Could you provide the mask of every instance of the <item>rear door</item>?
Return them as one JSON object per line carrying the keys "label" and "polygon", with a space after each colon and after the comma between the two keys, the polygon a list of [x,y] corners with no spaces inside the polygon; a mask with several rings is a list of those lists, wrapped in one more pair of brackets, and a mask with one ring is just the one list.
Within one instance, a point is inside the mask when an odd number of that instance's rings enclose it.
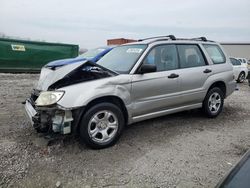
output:
{"label": "rear door", "polygon": [[178,44],[177,47],[179,56],[180,64],[180,91],[182,95],[181,101],[183,106],[187,105],[196,104],[202,102],[204,98],[206,91],[204,87],[204,84],[209,76],[212,72],[210,67],[206,61],[204,55],[201,50],[200,46],[197,44]]}

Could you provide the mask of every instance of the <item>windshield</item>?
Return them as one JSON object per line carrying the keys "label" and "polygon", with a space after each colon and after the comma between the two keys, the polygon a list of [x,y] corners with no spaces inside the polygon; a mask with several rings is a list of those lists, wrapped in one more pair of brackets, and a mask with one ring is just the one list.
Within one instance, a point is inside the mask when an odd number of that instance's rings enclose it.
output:
{"label": "windshield", "polygon": [[129,73],[129,72],[132,68],[141,55],[144,51],[146,49],[147,45],[137,44],[139,45],[128,45],[120,46],[115,48],[104,56],[104,57],[96,63],[106,68],[119,73]]}
{"label": "windshield", "polygon": [[97,49],[93,49],[89,50],[83,54],[82,54],[78,57],[87,58],[85,59],[90,59],[96,57],[97,55],[107,49],[103,48],[95,48]]}

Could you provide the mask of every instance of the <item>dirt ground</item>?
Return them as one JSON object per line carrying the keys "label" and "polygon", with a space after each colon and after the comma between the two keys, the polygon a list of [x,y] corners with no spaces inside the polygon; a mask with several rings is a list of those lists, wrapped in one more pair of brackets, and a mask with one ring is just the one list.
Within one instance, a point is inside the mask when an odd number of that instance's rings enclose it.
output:
{"label": "dirt ground", "polygon": [[142,122],[128,127],[117,144],[110,148],[102,150],[92,150],[83,145],[75,138],[67,138],[63,140],[59,140],[48,146],[46,140],[34,131],[25,115],[22,103],[29,94],[39,75],[34,74],[0,74],[0,187],[118,187],[214,187],[217,183],[250,147],[250,87],[245,83],[239,85],[239,91],[235,91],[233,95],[226,99],[224,109],[221,115],[215,119],[208,119],[198,110],[189,111],[166,116]]}

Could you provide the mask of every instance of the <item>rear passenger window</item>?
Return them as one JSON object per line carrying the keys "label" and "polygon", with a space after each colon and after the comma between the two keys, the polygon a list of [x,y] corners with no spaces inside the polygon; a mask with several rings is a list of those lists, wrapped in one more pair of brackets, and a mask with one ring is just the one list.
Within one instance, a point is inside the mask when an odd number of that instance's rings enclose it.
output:
{"label": "rear passenger window", "polygon": [[218,45],[208,44],[203,44],[204,47],[212,60],[214,64],[218,64],[225,63],[226,61],[225,56],[222,51]]}
{"label": "rear passenger window", "polygon": [[206,64],[203,56],[201,52],[199,47],[196,45],[177,45],[178,50],[180,58],[180,68],[188,68],[192,67],[205,66]]}
{"label": "rear passenger window", "polygon": [[146,64],[155,64],[157,69],[157,72],[171,70],[177,69],[178,67],[178,61],[177,50],[175,45],[162,45],[154,47],[146,57],[143,63]]}
{"label": "rear passenger window", "polygon": [[231,63],[234,65],[241,65],[241,62],[239,60],[232,58],[230,58]]}

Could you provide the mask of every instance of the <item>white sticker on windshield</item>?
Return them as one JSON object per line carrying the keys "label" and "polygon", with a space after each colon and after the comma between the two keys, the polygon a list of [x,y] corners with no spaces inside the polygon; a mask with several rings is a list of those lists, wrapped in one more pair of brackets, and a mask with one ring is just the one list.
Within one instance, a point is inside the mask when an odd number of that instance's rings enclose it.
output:
{"label": "white sticker on windshield", "polygon": [[130,53],[141,53],[142,51],[142,49],[138,48],[130,48],[125,52]]}

